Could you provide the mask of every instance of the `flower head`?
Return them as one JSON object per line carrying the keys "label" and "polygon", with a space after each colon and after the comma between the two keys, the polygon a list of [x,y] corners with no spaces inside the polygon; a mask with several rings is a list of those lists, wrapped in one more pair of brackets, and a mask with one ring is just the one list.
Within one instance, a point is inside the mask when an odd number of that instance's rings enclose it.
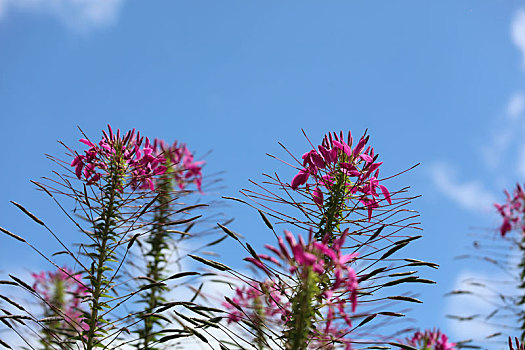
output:
{"label": "flower head", "polygon": [[[237,287],[235,291],[235,295],[230,301],[223,302],[223,304],[229,312],[228,317],[228,323],[239,322],[247,315],[248,318],[257,320],[262,318],[267,322],[282,323],[282,321],[288,318],[289,309],[289,305],[285,300],[278,287],[271,281],[266,281],[257,286],[245,285],[241,287]],[[238,308],[239,306],[243,311],[242,313]]]}
{"label": "flower head", "polygon": [[512,341],[511,337],[508,338],[509,350],[525,350],[525,345],[519,341],[517,337],[515,338],[515,342],[516,348],[513,347]]}
{"label": "flower head", "polygon": [[173,179],[180,189],[184,189],[189,183],[194,183],[198,190],[201,191],[202,181],[202,166],[205,161],[195,161],[194,156],[189,150],[185,144],[175,142],[171,145],[159,139],[155,139],[153,148],[157,156],[165,159],[164,165],[166,168],[166,172],[172,180]]}
{"label": "flower head", "polygon": [[[372,146],[365,148],[369,138],[363,136],[352,150],[352,136],[350,132],[346,142],[342,134],[331,133],[325,136],[322,144],[302,155],[302,169],[295,175],[290,184],[293,190],[303,189],[311,194],[313,200],[319,207],[333,205],[334,197],[341,198],[339,205],[343,205],[345,201],[354,200],[362,204],[368,211],[368,220],[370,221],[374,210],[378,208],[380,201],[384,200],[391,204],[391,198],[390,193],[386,187],[379,182],[379,168],[383,162],[377,162]],[[384,199],[379,199],[381,193]],[[315,188],[311,192],[310,188]]]}
{"label": "flower head", "polygon": [[503,221],[500,227],[500,232],[503,237],[510,231],[514,229],[518,229],[525,235],[525,193],[522,187],[518,183],[512,195],[507,191],[505,191],[506,198],[506,202],[502,204],[495,203],[494,205],[503,219]]}
{"label": "flower head", "polygon": [[[262,254],[257,255],[259,259],[251,258],[245,259],[264,271],[269,273],[270,269],[262,261],[267,261],[282,268],[287,269],[290,273],[295,274],[301,279],[306,277],[310,270],[314,272],[320,278],[332,275],[333,279],[323,282],[325,286],[320,292],[319,298],[321,307],[326,309],[327,314],[326,331],[330,329],[335,319],[343,319],[347,325],[351,327],[351,321],[347,311],[347,305],[351,304],[351,312],[355,312],[357,304],[357,294],[358,284],[356,274],[350,263],[357,258],[357,254],[343,254],[342,250],[348,231],[333,241],[332,245],[328,245],[328,234],[322,242],[314,241],[311,232],[308,243],[299,235],[297,241],[290,231],[285,231],[285,239],[278,237],[278,248],[267,244],[266,248],[280,259]],[[284,242],[288,243],[289,249]]]}
{"label": "flower head", "polygon": [[449,343],[447,336],[438,330],[434,329],[435,330],[425,330],[424,332],[418,331],[411,337],[406,339],[407,344],[415,347],[420,350],[455,350],[455,343]]}
{"label": "flower head", "polygon": [[78,140],[90,148],[82,154],[77,154],[70,165],[75,168],[75,173],[77,178],[86,180],[89,185],[98,182],[102,177],[117,175],[121,177],[128,177],[133,188],[146,189],[154,190],[154,185],[153,178],[157,175],[163,174],[167,168],[162,164],[166,160],[162,157],[154,154],[154,149],[147,138],[140,137],[140,133],[135,133],[135,130],[129,131],[121,138],[119,129],[115,135],[109,125],[108,128],[109,133],[103,132],[103,138],[97,145],[86,139]]}
{"label": "flower head", "polygon": [[45,302],[46,308],[50,308],[49,312],[56,313],[57,309],[64,318],[64,322],[68,324],[73,324],[80,328],[82,322],[81,320],[82,312],[80,306],[81,299],[88,294],[87,288],[81,283],[82,279],[82,274],[77,274],[67,267],[63,267],[54,272],[48,272],[32,273],[34,279],[33,288],[41,295]]}

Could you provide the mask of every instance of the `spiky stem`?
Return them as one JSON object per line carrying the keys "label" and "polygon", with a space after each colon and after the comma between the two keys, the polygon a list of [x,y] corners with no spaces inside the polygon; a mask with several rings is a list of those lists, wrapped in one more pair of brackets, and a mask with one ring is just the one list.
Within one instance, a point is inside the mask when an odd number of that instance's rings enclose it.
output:
{"label": "spiky stem", "polygon": [[[170,206],[172,186],[167,176],[163,176],[158,180],[157,188],[159,193],[154,218],[154,224],[152,233],[148,239],[149,251],[145,254],[152,259],[147,262],[147,275],[156,281],[161,280],[164,276],[167,260],[166,261],[165,251],[168,247],[168,242],[169,234],[166,230],[166,224],[169,220],[170,212]],[[141,349],[147,349],[154,350],[150,344],[156,340],[156,335],[153,328],[158,319],[153,316],[144,318],[144,328],[138,331],[139,335],[142,340],[142,344],[138,346]],[[146,304],[146,312],[152,312],[163,300],[162,296],[163,286],[155,286],[152,288],[148,289],[144,296],[144,301]]]}
{"label": "spiky stem", "polygon": [[519,307],[520,305],[520,310],[518,314],[519,322],[521,333],[521,341],[525,341],[525,311],[521,310],[521,306],[525,303],[525,235],[522,235],[521,241],[518,245],[521,252],[521,261],[519,265],[518,265],[521,270],[520,277],[520,281],[519,288],[523,290],[522,296],[518,302]]}
{"label": "spiky stem", "polygon": [[315,315],[315,311],[313,303],[319,291],[317,284],[317,275],[310,266],[304,272],[301,283],[291,301],[292,303],[291,318],[287,323],[288,330],[286,332],[287,341],[286,350],[303,350],[307,349],[309,336],[312,327],[313,319]]}
{"label": "spiky stem", "polygon": [[106,265],[112,256],[107,249],[108,243],[115,235],[114,229],[116,219],[118,215],[118,189],[122,186],[121,177],[116,171],[113,175],[110,173],[108,184],[105,188],[106,192],[104,204],[99,223],[95,225],[95,237],[97,240],[95,257],[99,257],[93,263],[94,270],[91,275],[91,290],[92,294],[90,315],[87,323],[89,327],[86,337],[86,349],[91,350],[96,346],[95,341],[97,334],[97,327],[101,320],[99,318],[99,312],[105,305],[101,300],[107,289],[108,283],[105,277],[105,272],[111,269]]}
{"label": "spiky stem", "polygon": [[258,350],[263,350],[266,344],[264,332],[262,328],[265,322],[264,317],[265,313],[262,301],[260,298],[256,298],[254,301],[255,318],[254,323],[255,332],[256,332],[255,342]]}

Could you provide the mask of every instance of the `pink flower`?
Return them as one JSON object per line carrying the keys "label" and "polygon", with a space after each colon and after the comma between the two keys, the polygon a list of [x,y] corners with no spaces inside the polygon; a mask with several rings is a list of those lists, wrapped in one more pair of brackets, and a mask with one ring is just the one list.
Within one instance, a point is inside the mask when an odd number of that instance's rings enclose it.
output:
{"label": "pink flower", "polygon": [[[368,212],[368,220],[370,221],[374,210],[378,208],[383,200],[392,205],[390,191],[378,180],[379,168],[383,162],[374,162],[374,149],[370,147],[365,148],[369,138],[363,136],[353,150],[351,132],[348,136],[348,141],[345,141],[342,134],[331,133],[325,136],[322,144],[317,147],[318,151],[314,149],[302,155],[303,167],[292,179],[290,186],[293,190],[301,190],[309,192],[311,187],[315,189],[311,193],[311,197],[314,203],[321,208],[325,203],[324,196],[331,196],[333,191],[341,191],[341,187],[346,192],[342,195],[346,201],[360,201]],[[343,186],[334,186],[342,177],[344,181]],[[327,188],[328,192],[322,192],[321,187]],[[381,194],[384,199],[379,199]]]}
{"label": "pink flower", "polygon": [[[332,284],[325,290],[323,294],[327,301],[327,305],[332,305],[339,310],[344,310],[346,306],[346,302],[350,300],[352,312],[355,312],[357,304],[357,295],[358,283],[356,274],[354,270],[349,264],[357,258],[357,253],[347,254],[343,254],[342,250],[349,231],[347,229],[341,236],[334,240],[331,245],[328,245],[329,235],[324,236],[323,242],[312,241],[312,232],[310,235],[309,242],[306,244],[300,235],[297,241],[290,231],[285,230],[285,238],[288,244],[289,250],[285,245],[283,239],[279,237],[279,248],[269,245],[265,247],[280,258],[282,263],[267,255],[259,255],[260,260],[252,258],[246,258],[245,260],[249,261],[267,273],[271,270],[263,264],[262,259],[271,262],[279,266],[287,267],[289,272],[295,273],[299,276],[305,276],[306,271],[309,267],[314,272],[320,275],[328,272],[333,273],[334,278]],[[342,294],[347,295],[347,299],[340,299],[333,296]],[[341,316],[347,315],[341,312],[337,312]],[[343,317],[348,320],[350,326],[350,318]]]}
{"label": "pink flower", "polygon": [[313,191],[312,193],[313,201],[319,206],[323,206],[323,202],[324,198],[323,193],[319,188],[320,187],[316,187]]}
{"label": "pink flower", "polygon": [[500,227],[500,234],[504,236],[513,229],[518,229],[525,235],[525,193],[522,187],[518,183],[512,195],[508,191],[504,191],[506,196],[506,202],[502,205],[495,203],[494,205],[503,219],[503,221]]}
{"label": "pink flower", "polygon": [[130,184],[135,188],[154,190],[153,177],[165,173],[166,169],[162,164],[165,158],[153,155],[153,150],[148,139],[145,139],[145,144],[142,146],[144,138],[140,137],[140,133],[135,134],[135,130],[128,131],[122,138],[119,129],[115,135],[108,124],[109,136],[104,130],[102,139],[97,145],[90,141],[85,139],[79,140],[90,148],[82,154],[77,154],[70,165],[75,167],[75,173],[78,179],[84,178],[88,184],[94,184],[104,177],[117,174],[121,177],[125,178],[124,174],[130,175]]}
{"label": "pink flower", "polygon": [[304,169],[300,171],[299,172],[292,180],[291,185],[292,189],[296,189],[300,186],[305,184],[308,179],[310,174],[309,173],[306,169]]}
{"label": "pink flower", "polygon": [[82,274],[76,274],[70,269],[65,266],[55,272],[48,272],[32,273],[34,279],[33,288],[41,295],[45,302],[45,307],[51,311],[51,307],[61,310],[61,315],[65,318],[63,327],[67,328],[70,323],[74,324],[78,328],[85,328],[87,325],[82,320],[82,311],[80,305],[82,298],[88,294],[86,286],[82,284]]}
{"label": "pink flower", "polygon": [[185,144],[178,144],[176,140],[171,146],[159,139],[155,139],[153,148],[155,153],[158,156],[165,159],[164,165],[167,167],[169,176],[178,185],[180,189],[185,189],[188,184],[194,183],[198,190],[202,191],[201,187],[202,183],[202,167],[205,162],[203,161],[194,161],[194,155],[190,152]]}
{"label": "pink flower", "polygon": [[511,337],[508,338],[509,350],[525,350],[525,345],[519,341],[517,337],[516,336],[515,341],[516,349],[514,349],[512,342],[512,341]]}
{"label": "pink flower", "polygon": [[418,331],[410,338],[406,339],[407,344],[417,348],[421,350],[455,350],[455,343],[449,343],[446,335],[442,333],[438,330],[434,329],[435,330],[426,330],[423,332]]}
{"label": "pink flower", "polygon": [[[271,322],[279,324],[284,324],[284,320],[288,319],[289,315],[289,303],[285,300],[278,287],[271,281],[266,281],[257,286],[246,285],[236,288],[234,297],[230,299],[236,306],[226,301],[221,304],[228,310],[228,323],[234,323],[239,322],[247,317],[250,319],[264,318],[266,322]],[[240,311],[237,306],[241,308],[244,312]]]}

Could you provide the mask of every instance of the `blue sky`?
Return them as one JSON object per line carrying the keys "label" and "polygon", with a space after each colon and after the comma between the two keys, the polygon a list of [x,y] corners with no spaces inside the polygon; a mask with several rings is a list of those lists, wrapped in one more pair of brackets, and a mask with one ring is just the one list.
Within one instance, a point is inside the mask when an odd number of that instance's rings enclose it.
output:
{"label": "blue sky", "polygon": [[[63,217],[29,182],[55,169],[43,154],[62,155],[57,139],[74,146],[79,138],[77,125],[96,140],[107,123],[122,129],[136,128],[146,135],[185,142],[200,155],[212,150],[207,159],[207,172],[224,171],[224,194],[237,196],[238,190],[248,185],[248,179],[262,180],[260,173],[278,171],[289,177],[292,172],[264,155],[268,152],[287,158],[276,142],[281,141],[299,156],[309,148],[300,131],[302,127],[314,141],[330,130],[349,130],[359,135],[367,128],[383,162],[383,174],[392,174],[420,162],[420,167],[392,181],[395,186],[411,185],[413,194],[423,195],[413,205],[420,213],[425,237],[408,250],[411,256],[440,263],[440,271],[426,274],[439,281],[438,285],[420,289],[426,304],[414,310],[414,316],[422,327],[440,327],[457,340],[476,330],[451,323],[443,315],[460,306],[442,297],[468,275],[488,273],[471,262],[454,260],[473,239],[466,234],[482,230],[496,230],[498,222],[490,203],[503,198],[502,190],[525,178],[525,3],[514,1],[365,2],[269,1],[158,1],[100,0],[88,1],[0,0],[0,128],[2,132],[0,159],[0,225],[44,244],[47,236],[18,213],[8,200],[20,202],[59,227]],[[0,270],[42,267],[40,259],[5,237],[0,237]],[[224,210],[235,219],[234,228],[262,245],[264,228],[255,212],[234,204]]]}

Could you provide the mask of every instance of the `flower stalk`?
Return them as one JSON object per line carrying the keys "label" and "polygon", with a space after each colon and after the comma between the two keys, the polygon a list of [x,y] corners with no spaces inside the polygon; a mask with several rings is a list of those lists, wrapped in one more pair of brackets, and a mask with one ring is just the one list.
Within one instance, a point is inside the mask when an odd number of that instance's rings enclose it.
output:
{"label": "flower stalk", "polygon": [[108,248],[108,242],[115,241],[117,234],[115,231],[116,224],[118,220],[119,196],[119,190],[122,186],[122,175],[117,167],[112,164],[110,168],[105,189],[106,197],[103,201],[103,206],[100,219],[96,224],[94,232],[94,237],[96,241],[95,247],[93,267],[92,273],[90,277],[91,287],[91,301],[89,317],[86,322],[88,325],[88,329],[85,335],[86,339],[86,350],[92,350],[96,345],[95,340],[97,336],[100,336],[98,325],[105,323],[105,320],[99,316],[99,312],[109,307],[103,300],[111,285],[110,279],[105,272],[113,270],[107,265],[111,261],[115,261],[116,257]]}
{"label": "flower stalk", "polygon": [[313,303],[319,294],[318,281],[318,277],[311,267],[308,267],[304,273],[300,283],[291,300],[292,307],[290,320],[286,323],[287,329],[285,335],[287,339],[286,350],[303,350],[307,349],[312,331],[312,325],[315,318],[315,310]]}

